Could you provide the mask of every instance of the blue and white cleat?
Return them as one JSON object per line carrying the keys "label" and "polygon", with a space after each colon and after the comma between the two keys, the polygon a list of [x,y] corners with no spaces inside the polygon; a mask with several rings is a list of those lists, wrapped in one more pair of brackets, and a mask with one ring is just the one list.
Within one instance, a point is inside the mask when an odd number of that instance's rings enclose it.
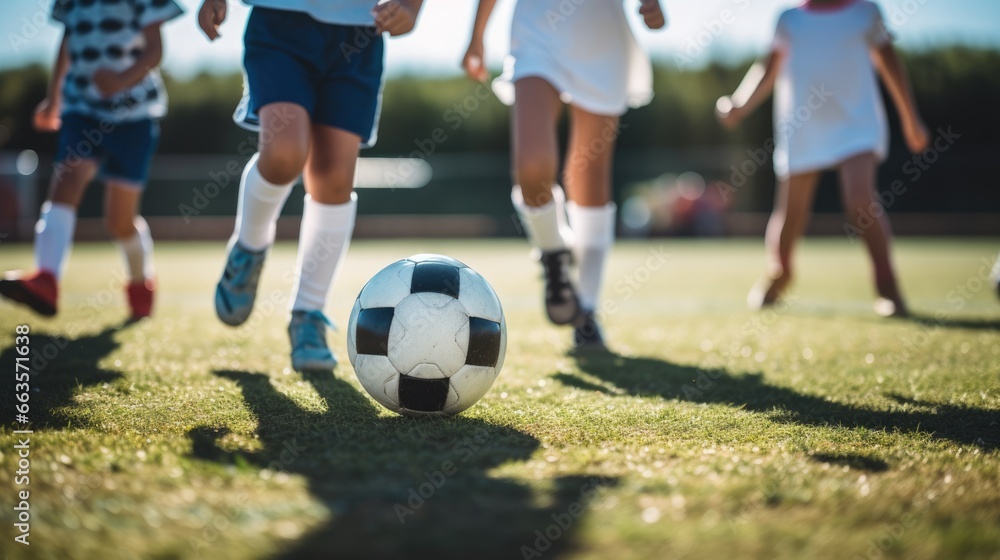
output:
{"label": "blue and white cleat", "polygon": [[233,242],[230,249],[223,274],[217,285],[215,297],[215,308],[217,315],[221,321],[230,326],[239,326],[247,320],[253,310],[259,278],[267,255],[267,249],[257,252],[253,252],[244,248],[237,242]]}
{"label": "blue and white cleat", "polygon": [[335,356],[328,347],[325,334],[326,328],[336,329],[334,325],[322,312],[317,310],[309,311],[295,310],[292,314],[288,329],[291,346],[291,356],[293,369],[300,372],[309,371],[332,372],[336,367],[338,362]]}
{"label": "blue and white cleat", "polygon": [[991,283],[998,298],[1000,298],[1000,254],[998,254],[997,259],[994,264],[990,275]]}

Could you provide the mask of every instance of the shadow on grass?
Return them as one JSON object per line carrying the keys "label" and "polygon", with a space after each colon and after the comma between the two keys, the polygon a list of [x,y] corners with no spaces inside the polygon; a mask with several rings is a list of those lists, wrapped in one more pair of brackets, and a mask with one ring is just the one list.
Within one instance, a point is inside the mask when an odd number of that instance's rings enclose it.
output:
{"label": "shadow on grass", "polygon": [[[122,373],[100,368],[99,362],[120,347],[114,336],[123,326],[113,326],[94,334],[69,339],[35,331],[29,332],[30,363],[29,380],[29,418],[33,429],[46,428],[62,428],[73,421],[66,408],[74,404],[73,399],[80,389],[114,382],[122,377]],[[21,356],[16,352],[16,346],[11,346],[0,353],[0,363],[11,372],[11,390],[13,388],[16,358]],[[12,398],[3,398],[0,404],[0,416],[8,423],[14,421],[16,401]]]}
{"label": "shadow on grass", "polygon": [[848,466],[852,469],[873,472],[883,472],[889,469],[889,464],[878,458],[865,455],[849,453],[816,453],[810,455],[810,458],[817,462]]}
{"label": "shadow on grass", "polygon": [[[761,374],[733,375],[721,370],[711,370],[675,364],[652,358],[619,356],[612,354],[593,353],[574,356],[582,371],[608,382],[631,395],[727,405],[758,413],[767,414],[773,421],[815,426],[831,426],[892,432],[919,432],[959,444],[976,446],[985,451],[992,451],[1000,447],[1000,411],[942,403],[920,402],[893,395],[888,397],[918,410],[881,410],[831,401],[821,396],[801,393],[786,387],[768,384]],[[571,374],[561,373],[554,377],[564,384],[590,390],[609,392],[605,387]]]}
{"label": "shadow on grass", "polygon": [[929,329],[940,328],[962,329],[992,331],[1000,331],[1000,321],[984,319],[964,318],[947,318],[949,317],[938,318],[930,315],[914,314],[904,320],[911,321]]}
{"label": "shadow on grass", "polygon": [[305,476],[312,494],[332,511],[330,520],[283,551],[280,558],[525,558],[526,547],[551,558],[572,549],[576,527],[597,487],[614,484],[615,480],[568,477],[557,478],[552,489],[543,491],[544,501],[537,501],[539,491],[519,482],[490,476],[488,470],[508,462],[527,460],[540,444],[535,438],[517,430],[464,417],[430,418],[379,417],[376,407],[348,383],[330,375],[303,375],[325,401],[326,412],[306,411],[275,388],[265,374],[218,370],[215,375],[234,381],[241,390],[247,406],[256,419],[263,449],[250,453],[231,453],[219,447],[219,439],[227,433],[227,428],[200,427],[189,432],[195,457],[224,464],[247,465]]}

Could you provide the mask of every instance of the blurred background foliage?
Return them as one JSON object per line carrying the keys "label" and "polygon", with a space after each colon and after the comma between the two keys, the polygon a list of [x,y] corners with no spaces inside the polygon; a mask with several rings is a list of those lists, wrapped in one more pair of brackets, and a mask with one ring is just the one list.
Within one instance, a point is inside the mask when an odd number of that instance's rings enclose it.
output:
{"label": "blurred background foliage", "polygon": [[[378,144],[363,156],[405,156],[420,148],[435,169],[434,198],[414,191],[393,197],[389,190],[366,193],[368,211],[385,213],[426,211],[491,213],[493,205],[506,205],[509,186],[508,111],[484,86],[459,77],[436,78],[400,76],[387,81]],[[951,47],[903,54],[923,114],[930,129],[949,128],[962,137],[891,210],[971,212],[1000,210],[995,163],[1000,152],[996,126],[1000,125],[1000,51],[963,47]],[[732,166],[747,159],[747,150],[759,149],[771,135],[771,107],[762,108],[737,131],[726,131],[717,124],[713,111],[715,99],[735,88],[752,61],[734,65],[713,64],[699,69],[681,69],[660,63],[655,67],[655,99],[649,106],[629,112],[623,119],[616,164],[616,191],[619,198],[635,184],[655,179],[659,174],[697,171],[711,185],[717,181],[732,182]],[[165,75],[170,98],[169,114],[163,121],[159,154],[234,154],[256,136],[233,125],[230,116],[243,90],[240,73],[220,75],[202,74],[184,82]],[[55,153],[55,135],[36,133],[31,126],[32,109],[44,97],[49,71],[39,65],[0,72],[0,150],[15,151],[33,149],[43,156]],[[740,189],[732,208],[749,211],[768,211],[771,205],[774,179],[769,160]],[[882,188],[905,176],[903,167],[910,158],[902,141],[895,112],[889,109],[894,145],[889,159],[881,169]],[[837,211],[840,202],[831,177],[826,178],[817,203],[819,211]],[[234,210],[235,191],[213,201],[212,213],[225,214]],[[165,195],[152,213],[172,214],[189,193],[175,199]],[[467,176],[447,171],[465,161],[475,161],[476,173]],[[441,128],[448,138],[442,143],[428,143],[435,129]]]}

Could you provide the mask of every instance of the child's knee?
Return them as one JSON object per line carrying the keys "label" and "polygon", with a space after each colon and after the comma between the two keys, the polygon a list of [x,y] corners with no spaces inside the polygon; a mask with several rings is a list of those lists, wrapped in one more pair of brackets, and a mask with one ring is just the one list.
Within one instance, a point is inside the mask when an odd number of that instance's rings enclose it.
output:
{"label": "child's knee", "polygon": [[307,156],[307,150],[301,147],[274,142],[265,146],[263,146],[257,163],[259,172],[264,179],[273,184],[282,185],[293,182],[302,172]]}
{"label": "child's knee", "polygon": [[536,153],[522,153],[517,155],[514,173],[517,180],[522,186],[539,184],[546,185],[554,182],[556,178],[557,168],[556,158],[546,154],[534,152]]}
{"label": "child's knee", "polygon": [[134,222],[134,217],[105,216],[104,221],[105,229],[109,236],[116,240],[123,241],[132,238],[137,232]]}

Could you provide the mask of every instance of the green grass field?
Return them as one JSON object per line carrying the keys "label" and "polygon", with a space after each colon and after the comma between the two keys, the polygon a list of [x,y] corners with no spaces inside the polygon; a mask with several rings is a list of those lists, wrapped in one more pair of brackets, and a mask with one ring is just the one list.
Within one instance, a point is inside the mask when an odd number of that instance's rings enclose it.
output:
{"label": "green grass field", "polygon": [[[72,256],[57,321],[42,319],[0,303],[0,367],[5,373],[0,434],[0,557],[49,559],[292,558],[839,558],[1000,558],[1000,301],[984,279],[1000,240],[902,240],[896,251],[904,287],[919,320],[885,320],[875,317],[863,249],[844,240],[808,242],[801,248],[798,279],[787,305],[761,314],[746,311],[743,298],[764,264],[759,242],[658,241],[620,244],[607,274],[605,327],[617,355],[577,357],[567,354],[570,332],[547,325],[542,316],[538,275],[523,242],[396,241],[355,243],[332,298],[331,317],[342,326],[363,282],[388,262],[419,252],[441,252],[467,262],[492,282],[505,306],[509,335],[506,366],[482,402],[454,419],[401,418],[377,406],[360,388],[347,361],[343,331],[330,336],[343,364],[334,376],[299,375],[289,369],[285,311],[294,246],[279,245],[267,264],[258,308],[247,327],[231,330],[214,318],[211,293],[223,259],[223,244],[160,244],[157,255],[161,290],[155,319],[124,327],[119,256],[110,245],[78,245]],[[18,324],[29,324],[34,359],[31,380],[30,546],[15,544],[16,438],[13,407],[14,333]],[[4,245],[0,257],[4,269],[31,265],[30,247]]]}

